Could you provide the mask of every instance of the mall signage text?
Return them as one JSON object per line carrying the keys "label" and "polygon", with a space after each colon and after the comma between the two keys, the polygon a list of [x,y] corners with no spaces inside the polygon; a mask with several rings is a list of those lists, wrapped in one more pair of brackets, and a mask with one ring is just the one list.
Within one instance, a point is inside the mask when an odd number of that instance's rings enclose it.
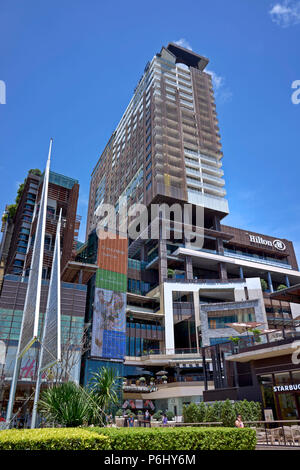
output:
{"label": "mall signage text", "polygon": [[249,238],[250,242],[252,242],[263,245],[267,246],[274,247],[279,250],[282,251],[286,249],[286,246],[282,241],[277,239],[272,241],[268,240],[265,239],[260,236],[253,235],[249,234]]}
{"label": "mall signage text", "polygon": [[286,392],[299,391],[300,389],[300,383],[298,384],[282,385],[278,386],[274,386],[273,389],[274,393],[282,392]]}

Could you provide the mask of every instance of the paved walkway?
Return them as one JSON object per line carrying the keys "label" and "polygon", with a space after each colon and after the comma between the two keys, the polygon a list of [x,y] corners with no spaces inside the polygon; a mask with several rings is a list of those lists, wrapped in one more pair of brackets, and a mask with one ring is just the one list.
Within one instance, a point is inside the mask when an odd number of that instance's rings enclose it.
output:
{"label": "paved walkway", "polygon": [[256,450],[298,450],[298,451],[300,450],[300,446],[280,446],[278,445],[274,446],[268,445],[270,446],[258,445],[256,446]]}

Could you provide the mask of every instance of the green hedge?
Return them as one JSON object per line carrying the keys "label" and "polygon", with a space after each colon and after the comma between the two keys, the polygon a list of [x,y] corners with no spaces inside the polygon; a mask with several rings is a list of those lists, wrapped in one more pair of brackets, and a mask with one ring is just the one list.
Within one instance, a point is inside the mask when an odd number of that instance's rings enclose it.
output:
{"label": "green hedge", "polygon": [[242,401],[237,401],[233,403],[228,399],[222,402],[217,401],[212,404],[207,404],[202,402],[198,405],[192,403],[187,406],[184,406],[183,411],[183,419],[185,423],[219,422],[222,422],[223,427],[230,427],[235,425],[236,415],[241,414],[243,421],[260,421],[262,416],[261,409],[261,404],[258,402],[244,400]]}
{"label": "green hedge", "polygon": [[85,429],[75,428],[42,428],[44,429],[22,430],[14,430],[16,429],[0,431],[0,450],[109,450],[111,449],[109,436],[102,436],[99,432],[90,432]]}
{"label": "green hedge", "polygon": [[239,429],[235,428],[211,428],[191,427],[173,428],[92,428],[94,433],[96,431],[104,435],[109,436],[112,450],[254,450],[256,446],[256,434],[255,430],[248,428]]}

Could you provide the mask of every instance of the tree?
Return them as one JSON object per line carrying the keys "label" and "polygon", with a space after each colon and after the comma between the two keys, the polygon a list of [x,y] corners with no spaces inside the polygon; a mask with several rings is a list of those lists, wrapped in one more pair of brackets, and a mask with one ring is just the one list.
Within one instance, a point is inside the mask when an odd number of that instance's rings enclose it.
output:
{"label": "tree", "polygon": [[198,404],[197,417],[197,422],[201,423],[205,421],[206,409],[207,407],[204,402],[200,402],[199,406]]}
{"label": "tree", "polygon": [[230,400],[228,398],[223,404],[221,414],[221,420],[223,424],[224,427],[230,427],[234,426],[235,418],[236,418],[235,413],[234,407]]}
{"label": "tree", "polygon": [[34,174],[38,176],[41,176],[42,174],[40,169],[31,169],[30,168],[29,173]]}
{"label": "tree", "polygon": [[81,356],[90,349],[90,339],[88,334],[89,326],[90,325],[86,325],[83,330],[82,334],[78,339],[78,335],[75,333],[71,334],[68,338],[63,341],[61,347],[61,362],[57,364],[50,369],[45,372],[45,377],[49,384],[55,384],[72,381],[74,369],[78,366],[81,360]]}
{"label": "tree", "polygon": [[260,279],[261,285],[262,290],[265,291],[268,289],[268,285],[266,281],[264,279]]}
{"label": "tree", "polygon": [[[123,377],[119,377],[116,372],[112,368],[106,367],[101,367],[98,372],[93,373],[88,385],[90,391],[93,397],[94,402],[101,411],[101,418],[104,425],[106,415],[112,412],[115,407],[119,404],[122,387],[121,382]],[[94,420],[94,417],[91,418]]]}
{"label": "tree", "polygon": [[198,409],[197,405],[193,402],[188,405],[189,406],[184,406],[183,409],[183,421],[186,423],[193,423],[197,422],[198,416]]}
{"label": "tree", "polygon": [[277,291],[279,291],[287,288],[287,286],[283,284],[281,284],[277,287]]}
{"label": "tree", "polygon": [[204,421],[207,422],[214,422],[216,421],[215,414],[215,410],[213,405],[208,405],[210,406],[206,406],[205,418]]}

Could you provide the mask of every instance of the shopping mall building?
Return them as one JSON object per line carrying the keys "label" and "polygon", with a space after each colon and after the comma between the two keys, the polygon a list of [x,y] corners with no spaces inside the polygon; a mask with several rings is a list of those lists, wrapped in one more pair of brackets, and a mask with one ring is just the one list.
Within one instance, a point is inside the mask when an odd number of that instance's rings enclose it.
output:
{"label": "shopping mall building", "polygon": [[[222,223],[229,212],[222,167],[222,152],[211,75],[205,71],[208,59],[172,43],[161,49],[147,65],[134,91],[133,97],[92,172],[87,223],[86,241],[77,254],[76,260],[68,262],[62,274],[63,282],[78,282],[82,271],[88,270],[86,319],[92,346],[84,353],[81,367],[81,382],[86,385],[93,371],[104,365],[112,367],[124,378],[124,405],[136,409],[170,409],[180,416],[184,404],[201,401],[214,390],[229,387],[231,378],[238,375],[235,365],[224,383],[224,355],[219,359],[220,344],[227,342],[227,357],[234,344],[230,338],[236,336],[246,336],[250,333],[239,334],[228,324],[246,322],[258,323],[260,330],[272,329],[296,331],[300,312],[298,303],[275,298],[273,294],[284,287],[290,288],[300,282],[300,274],[292,242],[275,236],[256,233],[228,226]],[[146,224],[136,237],[118,230],[115,239],[101,237],[108,224],[107,214],[102,211],[104,204],[110,204],[121,221],[125,203],[129,208],[142,203],[146,209]],[[173,215],[167,216],[163,205],[191,208],[186,232],[180,234]],[[192,243],[187,233],[194,235],[198,243]],[[159,236],[151,236],[154,224]],[[165,237],[166,219],[170,233]],[[158,208],[153,218],[152,208],[156,204]],[[239,388],[236,381],[231,388]]]}

